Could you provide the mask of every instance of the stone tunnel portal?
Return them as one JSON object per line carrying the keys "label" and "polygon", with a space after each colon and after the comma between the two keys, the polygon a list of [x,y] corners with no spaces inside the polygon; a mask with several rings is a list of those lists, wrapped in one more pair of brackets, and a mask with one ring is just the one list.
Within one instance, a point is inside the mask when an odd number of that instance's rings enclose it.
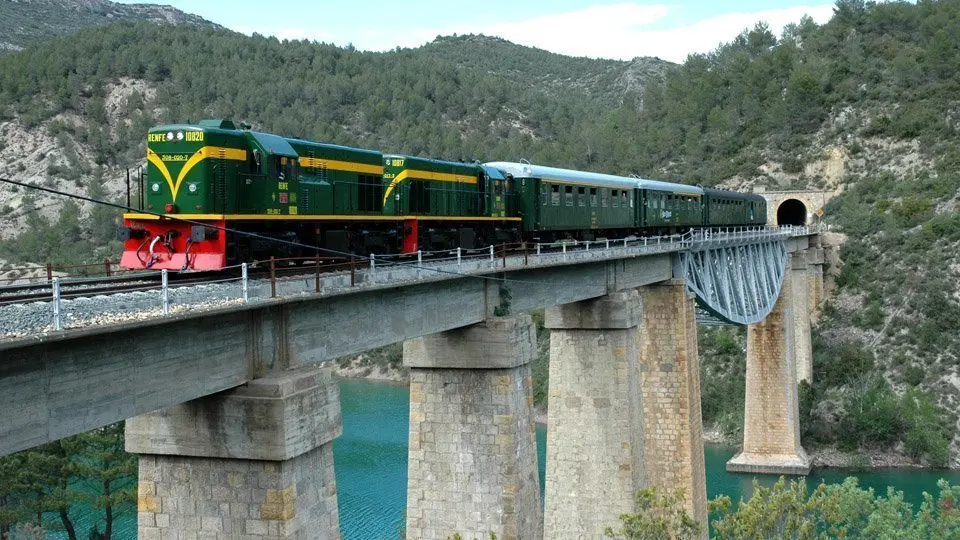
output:
{"label": "stone tunnel portal", "polygon": [[777,209],[776,222],[778,226],[785,225],[794,225],[801,226],[806,224],[807,220],[807,209],[804,203],[797,199],[787,199],[781,203]]}

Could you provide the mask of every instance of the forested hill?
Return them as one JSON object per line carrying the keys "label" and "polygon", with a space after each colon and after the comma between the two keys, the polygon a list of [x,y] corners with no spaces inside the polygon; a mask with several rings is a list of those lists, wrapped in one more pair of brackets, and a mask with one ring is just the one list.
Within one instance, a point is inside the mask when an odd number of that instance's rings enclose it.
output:
{"label": "forested hill", "polygon": [[[841,0],[828,24],[799,21],[778,37],[759,25],[709,54],[692,56],[681,66],[652,69],[643,84],[617,87],[615,81],[638,64],[564,57],[478,36],[447,37],[420,48],[371,53],[321,44],[242,36],[225,30],[123,23],[76,33],[0,58],[0,174],[78,191],[118,196],[123,167],[142,164],[145,129],[158,122],[228,117],[268,131],[395,152],[451,158],[529,160],[547,164],[737,188],[838,188],[843,192],[828,205],[826,221],[849,238],[842,252],[843,266],[835,269],[837,289],[825,309],[817,335],[814,392],[804,401],[808,440],[856,446],[894,446],[935,463],[947,462],[946,442],[956,434],[960,391],[960,0],[870,3]],[[51,199],[34,199],[5,188],[0,191],[0,218],[29,230],[19,241],[0,244],[0,257],[43,261],[91,256],[89,243],[109,238],[110,213],[76,226],[77,211]],[[715,376],[702,379],[741,387],[704,389],[704,416],[710,420],[743,416],[733,396],[742,395],[742,377],[721,376],[736,370],[704,361]],[[943,422],[931,417],[926,391],[941,408]],[[0,239],[19,229],[13,225],[0,230]]]}
{"label": "forested hill", "polygon": [[459,67],[500,76],[512,81],[526,85],[539,87],[546,92],[554,94],[566,92],[586,94],[589,98],[611,108],[620,105],[625,94],[629,92],[641,93],[647,81],[661,81],[666,70],[675,64],[657,58],[639,57],[631,61],[624,61],[570,57],[535,48],[520,46],[500,38],[481,35],[464,35],[448,37],[440,37],[423,48],[422,52],[438,59],[450,61]]}
{"label": "forested hill", "polygon": [[140,20],[168,24],[187,24],[212,27],[216,25],[198,16],[185,13],[170,6],[145,4],[121,4],[105,0],[3,0],[0,4],[0,52],[20,49],[53,37],[73,33],[85,27],[106,25],[121,20]]}

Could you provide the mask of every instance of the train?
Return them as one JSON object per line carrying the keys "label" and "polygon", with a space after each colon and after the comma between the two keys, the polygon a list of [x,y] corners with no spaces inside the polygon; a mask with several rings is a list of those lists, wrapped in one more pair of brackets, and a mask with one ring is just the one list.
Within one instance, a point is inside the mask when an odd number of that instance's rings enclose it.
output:
{"label": "train", "polygon": [[225,118],[186,124],[161,125],[148,130],[146,177],[141,187],[143,208],[123,214],[124,248],[120,264],[123,268],[186,271],[219,270],[254,258],[313,256],[320,250],[325,255],[409,254],[458,248],[469,249],[502,243],[589,240],[670,234],[700,227],[756,226],[766,224],[766,203],[762,196],[670,182],[558,168],[521,161],[459,162],[396,154],[311,141],[250,130]]}

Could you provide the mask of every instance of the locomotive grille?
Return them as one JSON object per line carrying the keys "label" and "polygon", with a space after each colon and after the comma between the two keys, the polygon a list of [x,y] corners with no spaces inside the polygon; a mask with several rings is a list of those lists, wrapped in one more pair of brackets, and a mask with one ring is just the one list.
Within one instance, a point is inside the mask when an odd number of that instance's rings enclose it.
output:
{"label": "locomotive grille", "polygon": [[297,201],[298,205],[298,212],[301,214],[305,214],[309,213],[310,204],[309,191],[309,187],[301,185],[299,189],[298,197]]}
{"label": "locomotive grille", "polygon": [[215,212],[226,212],[226,167],[225,150],[221,147],[217,154],[217,162],[215,166],[214,199]]}

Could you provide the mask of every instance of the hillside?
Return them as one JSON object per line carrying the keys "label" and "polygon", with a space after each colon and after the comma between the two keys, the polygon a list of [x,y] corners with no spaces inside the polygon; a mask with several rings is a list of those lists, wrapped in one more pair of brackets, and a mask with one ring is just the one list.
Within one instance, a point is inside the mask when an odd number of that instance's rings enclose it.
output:
{"label": "hillside", "polygon": [[119,21],[146,21],[161,24],[185,24],[206,27],[218,26],[195,15],[185,13],[170,6],[147,4],[121,4],[105,0],[4,0],[0,5],[0,51],[16,51],[53,37],[75,33],[82,28],[107,25]]}
{"label": "hillside", "polygon": [[[960,1],[873,4],[842,0],[828,24],[799,21],[778,37],[759,25],[712,52],[660,72],[646,64],[568,58],[480,36],[446,37],[420,48],[370,54],[327,45],[243,36],[229,31],[123,23],[60,38],[0,59],[0,174],[69,190],[119,197],[123,169],[142,164],[144,132],[153,123],[226,116],[269,131],[384,150],[447,158],[513,159],[736,188],[838,188],[841,193],[828,205],[825,222],[848,239],[841,253],[842,263],[829,269],[837,285],[815,332],[815,386],[804,393],[805,444],[875,451],[895,450],[927,463],[960,465],[957,409],[960,404],[960,132]],[[106,256],[114,215],[5,189],[0,194],[3,239],[25,229],[17,241],[0,243],[0,258],[40,262]],[[740,371],[742,334],[717,332],[704,335],[704,418],[735,434],[742,423],[743,378],[729,375]],[[641,91],[614,83],[635,68],[650,75]]]}
{"label": "hillside", "polygon": [[583,93],[586,98],[610,108],[620,105],[627,93],[641,94],[648,82],[661,81],[667,69],[676,65],[658,58],[639,57],[629,61],[581,58],[574,58],[531,47],[520,46],[499,38],[480,35],[462,35],[464,36],[439,37],[433,42],[423,47],[422,52],[438,59],[451,62],[461,68],[501,76],[508,80],[540,89],[549,95]]}

